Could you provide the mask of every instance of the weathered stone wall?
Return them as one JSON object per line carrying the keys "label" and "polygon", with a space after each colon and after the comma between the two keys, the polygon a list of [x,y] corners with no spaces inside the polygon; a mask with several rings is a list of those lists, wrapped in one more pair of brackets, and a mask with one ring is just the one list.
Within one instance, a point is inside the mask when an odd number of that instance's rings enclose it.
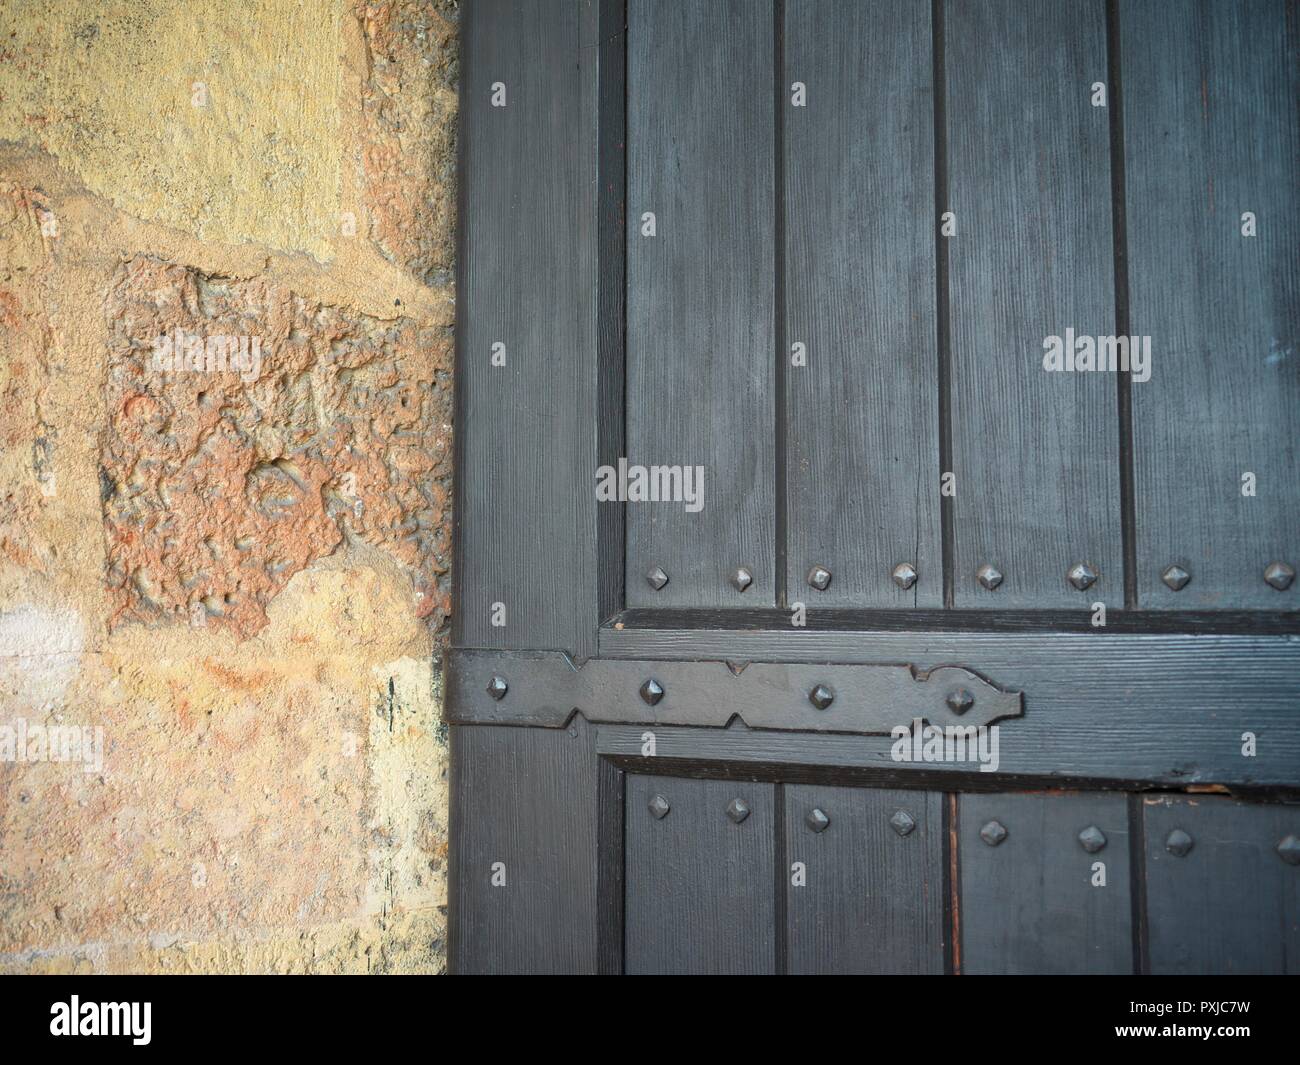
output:
{"label": "weathered stone wall", "polygon": [[[440,971],[444,961],[447,800],[437,652],[449,611],[456,4],[449,0],[8,0],[0,8],[0,971]],[[76,726],[83,747],[58,750]]]}

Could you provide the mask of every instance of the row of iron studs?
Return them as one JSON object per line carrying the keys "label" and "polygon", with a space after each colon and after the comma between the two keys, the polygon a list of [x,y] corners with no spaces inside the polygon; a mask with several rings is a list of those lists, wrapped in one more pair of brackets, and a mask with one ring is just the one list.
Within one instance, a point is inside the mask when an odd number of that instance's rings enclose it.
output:
{"label": "row of iron studs", "polygon": [[[1263,580],[1277,591],[1284,591],[1290,587],[1295,577],[1295,569],[1284,561],[1273,561],[1267,565],[1263,573]],[[1098,570],[1089,563],[1080,562],[1071,567],[1066,575],[1067,581],[1080,592],[1094,585],[1099,576]],[[1160,578],[1172,591],[1180,591],[1191,582],[1191,574],[1183,567],[1175,564],[1165,568]],[[891,578],[900,589],[909,590],[918,579],[918,573],[910,563],[900,563],[892,569]],[[987,563],[979,568],[976,575],[979,582],[986,590],[993,591],[1001,585],[1005,576],[995,567]],[[809,571],[806,578],[808,585],[818,591],[825,591],[832,582],[832,572],[823,565],[814,565]],[[752,570],[740,565],[727,578],[737,591],[744,592],[753,582]],[[659,591],[669,583],[669,577],[662,567],[656,566],[645,575],[650,588]]]}
{"label": "row of iron studs", "polygon": [[[954,714],[962,715],[974,706],[975,698],[966,688],[957,688],[947,693],[945,703]],[[665,694],[665,688],[654,678],[649,678],[638,688],[638,694],[647,705],[654,706],[660,702]],[[828,685],[818,683],[808,693],[809,702],[818,710],[824,710],[830,707],[836,694]],[[495,674],[490,680],[485,690],[494,701],[502,701],[509,689],[509,685],[505,678]]]}
{"label": "row of iron studs", "polygon": [[[1173,829],[1166,838],[1165,847],[1170,854],[1180,858],[1185,857],[1193,848],[1195,840],[1183,829]],[[1300,838],[1290,833],[1276,844],[1275,849],[1281,859],[1289,865],[1300,865]],[[1078,839],[1084,850],[1094,854],[1103,848],[1107,842],[1103,833],[1095,826],[1090,826],[1079,833]],[[998,820],[991,820],[980,829],[980,838],[989,846],[996,847],[1008,837],[1008,831]]]}
{"label": "row of iron studs", "polygon": [[[1091,854],[1100,852],[1108,842],[1103,832],[1096,825],[1090,825],[1079,832],[1077,838],[1082,849]],[[1180,858],[1186,856],[1195,845],[1191,836],[1182,829],[1174,829],[1167,838],[1165,845],[1168,852]],[[1300,865],[1300,838],[1289,834],[1276,845],[1275,850],[1283,861],[1291,865]],[[991,820],[980,829],[980,838],[991,847],[999,846],[1009,835],[1008,831],[998,820]],[[900,837],[908,836],[916,827],[915,819],[905,810],[899,809],[890,817],[889,824]],[[805,817],[806,826],[815,833],[821,833],[831,826],[829,816],[819,808],[813,808]],[[734,798],[725,809],[726,815],[736,824],[743,822],[751,812],[748,804],[742,798]],[[648,802],[648,810],[656,820],[663,820],[671,810],[671,805],[663,795],[657,794]]]}

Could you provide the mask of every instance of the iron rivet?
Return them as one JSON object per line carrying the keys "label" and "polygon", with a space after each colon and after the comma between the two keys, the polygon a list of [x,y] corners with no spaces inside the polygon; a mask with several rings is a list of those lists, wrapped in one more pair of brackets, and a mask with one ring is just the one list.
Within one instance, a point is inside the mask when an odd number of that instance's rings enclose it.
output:
{"label": "iron rivet", "polygon": [[1171,590],[1180,591],[1189,583],[1191,576],[1186,570],[1177,565],[1171,565],[1162,572],[1161,579]]}
{"label": "iron rivet", "polygon": [[890,820],[890,825],[900,837],[905,837],[913,831],[916,823],[912,816],[904,810],[900,809],[894,813]]}
{"label": "iron rivet", "polygon": [[499,675],[494,675],[487,686],[486,690],[493,700],[499,701],[506,695],[509,686],[506,680]]}
{"label": "iron rivet", "polygon": [[655,590],[661,590],[669,581],[668,574],[660,567],[656,567],[646,574],[646,579],[649,585]]}
{"label": "iron rivet", "polygon": [[1292,866],[1300,865],[1300,840],[1294,835],[1288,835],[1277,844],[1276,850],[1284,862]]}
{"label": "iron rivet", "polygon": [[750,814],[750,808],[742,799],[736,798],[731,801],[726,810],[727,815],[734,823],[739,824],[745,820]]}
{"label": "iron rivet", "polygon": [[945,702],[952,712],[959,715],[966,713],[974,704],[975,700],[973,695],[968,690],[961,688],[948,693]]}
{"label": "iron rivet", "polygon": [[738,592],[743,592],[749,587],[753,580],[751,571],[747,567],[741,566],[736,568],[732,574],[730,579],[733,586]]}
{"label": "iron rivet", "polygon": [[639,693],[644,702],[650,706],[654,706],[659,703],[665,693],[664,689],[657,680],[650,678],[639,688]]}
{"label": "iron rivet", "polygon": [[649,812],[657,819],[661,820],[670,812],[670,806],[666,799],[661,795],[655,795],[650,801],[648,805]]}
{"label": "iron rivet", "polygon": [[1078,590],[1083,591],[1093,585],[1098,578],[1098,572],[1087,562],[1079,562],[1068,571],[1067,578],[1070,584]]}
{"label": "iron rivet", "polygon": [[1003,582],[1003,574],[992,565],[986,564],[979,568],[977,572],[977,578],[980,584],[986,589],[991,591],[996,589]]}
{"label": "iron rivet", "polygon": [[914,567],[908,563],[900,563],[892,570],[892,578],[895,584],[905,591],[909,589],[917,582],[918,574]]}
{"label": "iron rivet", "polygon": [[995,847],[1002,843],[1008,836],[1008,830],[999,822],[993,819],[981,828],[979,834],[982,840],[991,847]]}
{"label": "iron rivet", "polygon": [[1108,840],[1097,826],[1093,825],[1081,831],[1078,835],[1078,840],[1085,851],[1089,853],[1096,853],[1104,848]]}
{"label": "iron rivet", "polygon": [[1295,569],[1285,562],[1275,561],[1268,565],[1264,572],[1264,579],[1270,586],[1279,591],[1283,591],[1290,587],[1295,577]]}
{"label": "iron rivet", "polygon": [[805,818],[806,823],[811,830],[816,833],[822,832],[828,828],[830,823],[829,817],[819,808],[814,808]]}
{"label": "iron rivet", "polygon": [[1193,847],[1194,841],[1186,832],[1180,829],[1175,829],[1168,836],[1165,843],[1166,850],[1180,858],[1186,856]]}
{"label": "iron rivet", "polygon": [[809,692],[809,700],[817,709],[823,710],[830,706],[834,699],[834,691],[827,686],[822,684],[818,684]]}
{"label": "iron rivet", "polygon": [[807,577],[807,583],[816,590],[823,591],[827,589],[832,579],[832,573],[822,565],[815,565],[809,571]]}

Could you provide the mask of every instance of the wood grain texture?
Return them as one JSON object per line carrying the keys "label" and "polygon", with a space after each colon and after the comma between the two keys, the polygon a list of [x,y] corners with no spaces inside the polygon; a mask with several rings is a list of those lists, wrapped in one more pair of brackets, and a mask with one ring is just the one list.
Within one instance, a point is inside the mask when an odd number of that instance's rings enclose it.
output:
{"label": "wood grain texture", "polygon": [[[1198,0],[1177,4],[1126,0],[1120,3],[1131,313],[1132,332],[1152,337],[1152,377],[1132,386],[1139,603],[1145,607],[1296,609],[1300,583],[1281,593],[1263,582],[1264,569],[1278,559],[1300,569],[1300,205],[1295,194],[1300,152],[1300,11],[1286,0],[1246,0],[1229,4]],[[1176,593],[1161,582],[1161,573],[1173,563],[1191,573],[1191,583]],[[1244,212],[1256,215],[1257,236],[1242,236]],[[1242,474],[1256,476],[1256,496],[1242,496]]]}
{"label": "wood grain texture", "polygon": [[[997,794],[959,797],[959,849],[962,971],[969,974],[1131,974],[1133,966],[1129,841],[1127,802],[1123,795]],[[1088,853],[1078,839],[1080,832],[1091,827],[1099,829],[1106,841],[1100,852]],[[980,837],[981,829],[995,821],[1007,833],[1001,843],[991,846]],[[1105,886],[1093,886],[1097,862],[1104,864]]]}
{"label": "wood grain texture", "polygon": [[[797,785],[785,787],[785,813],[788,971],[795,974],[942,973],[944,969],[943,914],[943,796],[938,793]],[[817,834],[808,827],[804,818],[815,807],[831,818],[829,827]],[[902,837],[889,824],[898,811],[905,811],[916,825]],[[805,864],[806,883],[803,887],[793,885],[791,867],[796,861]]]}
{"label": "wood grain texture", "polygon": [[598,929],[597,934],[598,970],[601,975],[622,975],[624,960],[624,924],[625,784],[626,774],[610,760],[602,758],[598,764],[599,789],[598,806],[598,854],[597,859]]}
{"label": "wood grain texture", "polygon": [[[631,0],[628,7],[627,440],[630,463],[705,467],[704,510],[691,514],[677,503],[630,503],[627,509],[627,601],[634,605],[686,606],[771,605],[774,601],[774,299],[773,12],[771,2],[727,0]],[[754,581],[743,594],[728,584],[728,574],[737,566],[749,567]],[[644,577],[656,565],[669,575],[669,584],[655,592]],[[656,216],[657,236],[641,236],[642,216],[649,211]]]}
{"label": "wood grain texture", "polygon": [[[452,728],[450,919],[450,967],[454,973],[593,973],[597,971],[597,809],[599,781],[594,729],[579,719],[568,729],[456,726]],[[505,886],[493,886],[493,865],[504,863]]]}
{"label": "wood grain texture", "polygon": [[[775,962],[774,839],[774,795],[772,784],[710,781],[628,774],[626,778],[626,971],[630,974],[771,973]],[[727,805],[736,797],[744,800],[752,812],[738,825],[726,815]],[[669,803],[670,812],[662,820],[653,816],[647,806],[659,794]]]}
{"label": "wood grain texture", "polygon": [[[565,648],[582,657],[592,653],[598,616],[595,479],[597,427],[597,145],[598,13],[594,2],[488,0],[470,5],[462,31],[463,240],[458,295],[463,304],[458,339],[458,455],[456,537],[459,576],[454,638],[462,646]],[[491,365],[495,343],[506,345],[506,366]],[[504,84],[506,107],[492,107],[493,85]],[[505,606],[505,626],[490,623],[494,602]]]}
{"label": "wood grain texture", "polygon": [[[930,9],[923,3],[788,0],[785,6],[784,183],[786,194],[786,342],[788,598],[815,606],[940,606],[944,595],[939,524],[938,409],[935,294],[933,113]],[[828,567],[834,578],[825,592],[809,588],[805,576],[815,563]],[[920,577],[907,591],[890,579],[898,563],[909,563]],[[792,107],[788,87],[797,80],[807,86],[807,105]],[[789,348],[796,342],[806,345],[807,366],[792,366]]]}
{"label": "wood grain texture", "polygon": [[[981,673],[1000,686],[1024,692],[1024,715],[1002,729],[1001,770],[980,777],[1014,774],[1058,780],[1100,779],[1171,784],[1228,783],[1261,787],[1300,787],[1300,636],[1124,636],[1038,633],[844,632],[768,632],[605,630],[602,634],[603,657],[717,659],[735,662],[770,661],[907,663],[922,671],[941,664],[958,664]],[[798,737],[799,759],[899,770],[889,759],[889,741],[866,738],[843,745],[825,737]],[[1271,736],[1255,758],[1240,757],[1240,735],[1245,728]],[[770,750],[767,739],[734,740]]]}
{"label": "wood grain texture", "polygon": [[[957,607],[1085,608],[1098,599],[1115,608],[1123,604],[1116,382],[1114,373],[1044,371],[1044,339],[1072,328],[1078,335],[1111,335],[1115,330],[1107,109],[1090,105],[1091,85],[1106,78],[1104,7],[1101,0],[1045,0],[1030,7],[987,0],[945,4],[948,179],[958,233],[949,239],[953,458],[956,476],[954,508],[954,600]],[[1067,584],[1066,573],[1078,562],[1090,562],[1101,577],[1084,593]],[[975,574],[987,562],[1005,575],[1000,588],[988,592]]]}
{"label": "wood grain texture", "polygon": [[[1275,847],[1286,835],[1300,836],[1300,807],[1253,805],[1218,796],[1152,797],[1144,803],[1149,968],[1153,974],[1300,973],[1300,867],[1283,862]],[[1177,829],[1189,834],[1192,849],[1181,858],[1167,850],[1168,836]]]}
{"label": "wood grain texture", "polygon": [[[859,609],[807,610],[804,630],[826,632],[878,631],[959,632],[999,634],[1046,632],[1088,634],[1103,628],[1107,634],[1234,635],[1300,635],[1300,612],[1266,612],[1246,610],[1184,611],[1145,610],[1139,611],[1107,610],[1103,626],[1095,624],[1095,611],[1062,610],[969,610],[953,611]],[[792,612],[781,608],[734,610],[700,608],[663,610],[645,609],[621,611],[602,626],[609,630],[641,630],[720,629],[755,632],[791,628]]]}
{"label": "wood grain texture", "polygon": [[[626,176],[626,5],[624,0],[599,0],[599,119],[598,198],[599,206],[598,343],[597,448],[599,465],[616,465],[625,448],[626,255],[627,241],[625,218]],[[604,621],[624,606],[625,570],[625,505],[606,502],[597,506],[597,528],[599,617]]]}

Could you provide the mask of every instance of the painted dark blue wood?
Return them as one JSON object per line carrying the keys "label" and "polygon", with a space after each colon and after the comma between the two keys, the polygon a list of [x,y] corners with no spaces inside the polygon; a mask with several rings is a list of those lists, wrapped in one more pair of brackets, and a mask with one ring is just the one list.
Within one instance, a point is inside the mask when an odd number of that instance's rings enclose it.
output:
{"label": "painted dark blue wood", "polygon": [[[1300,626],[1286,610],[1298,592],[1264,584],[1267,563],[1298,561],[1296,320],[1297,16],[1282,0],[1169,5],[1127,0],[1106,10],[1101,1],[908,3],[636,1],[622,2],[482,0],[464,14],[460,225],[456,647],[752,665],[738,702],[718,683],[716,704],[679,714],[684,666],[663,713],[702,724],[765,711],[792,694],[787,731],[657,726],[653,777],[640,726],[555,723],[565,700],[536,702],[543,674],[522,664],[506,699],[478,709],[513,724],[453,727],[450,955],[454,972],[1081,971],[1286,972],[1299,954],[1297,872],[1277,851],[1296,810],[1195,795],[1139,799],[1124,790],[1226,785],[1261,798],[1300,795]],[[1002,720],[998,769],[895,762],[890,737],[816,735],[800,685],[770,682],[830,663],[966,668],[1024,696],[1024,716]],[[1152,381],[1123,388],[1110,373],[1045,374],[1042,341],[1051,334],[1107,335],[1126,319],[1153,339]],[[637,464],[705,465],[705,512],[671,504],[596,505],[594,469],[624,454]],[[1090,603],[1123,604],[1156,609],[1107,630],[1087,626]],[[947,458],[958,477],[941,530],[935,492]],[[789,627],[783,607],[799,598],[815,610],[812,629]],[[1073,589],[1066,575],[1080,561],[1101,574],[1092,589]],[[1192,573],[1178,594],[1158,581],[1171,561]],[[643,713],[622,685],[604,715]],[[1108,844],[1091,855],[1077,833],[1095,823]],[[833,572],[824,593],[804,583],[813,562]],[[1183,858],[1165,846],[1175,827],[1196,840]],[[889,580],[900,561],[919,570],[911,590]],[[918,823],[905,837],[887,825],[896,806]],[[996,848],[978,837],[993,818],[1009,832]],[[824,834],[806,828],[810,803],[831,816]],[[995,592],[977,583],[982,563],[1003,571]],[[955,212],[956,234],[935,241],[942,209]],[[795,889],[788,865],[806,859],[811,880]],[[793,342],[808,344],[806,369],[789,364]],[[672,804],[663,820],[646,810],[657,792]],[[1042,787],[1094,789],[1084,794],[1010,793]],[[1242,732],[1260,736],[1254,757],[1241,756]],[[725,813],[737,797],[751,810],[739,824]],[[656,592],[644,578],[657,565],[670,580]],[[1256,496],[1240,496],[1242,472],[1256,474]],[[1106,861],[1107,887],[1090,884],[1096,860]],[[1257,236],[1239,234],[1245,210],[1256,214]],[[941,614],[945,582],[960,616]]]}
{"label": "painted dark blue wood", "polygon": [[[787,598],[817,607],[942,606],[943,582],[939,521],[939,469],[935,284],[933,115],[930,8],[924,3],[786,0],[784,27],[784,82],[780,102],[784,135],[785,248],[785,343],[787,476]],[[824,592],[808,587],[805,575],[820,563],[834,575]],[[899,564],[913,566],[919,577],[905,589],[890,576]],[[792,105],[791,88],[797,82],[807,89],[803,106]],[[793,365],[794,344],[802,344],[806,365]]]}
{"label": "painted dark blue wood", "polygon": [[[960,892],[961,972],[971,974],[1116,974],[1133,972],[1128,814],[1125,796],[1112,794],[998,794],[961,796],[958,806]],[[1095,830],[1102,849],[1091,852],[1080,843],[1080,832]]]}
{"label": "painted dark blue wood", "polygon": [[[626,971],[630,974],[736,974],[773,972],[776,959],[776,916],[774,894],[774,786],[742,781],[711,781],[629,774],[626,781]],[[726,810],[737,798],[748,806],[748,816],[737,824]],[[658,796],[670,807],[662,819],[653,815],[649,805]]]}
{"label": "painted dark blue wood", "polygon": [[[1179,787],[1212,783],[1300,789],[1300,636],[1194,636],[1055,633],[812,631],[765,632],[605,629],[601,638],[601,657],[698,660],[907,663],[922,671],[944,663],[962,663],[1009,689],[1024,692],[1024,717],[1004,724],[999,773],[980,775],[993,784],[999,774],[1069,782],[1132,781]],[[796,749],[791,761],[876,767],[915,774],[916,767],[898,769],[889,759],[890,740],[865,738],[842,744],[826,737],[798,736],[777,740],[757,734],[732,739],[728,759],[763,758],[782,742]],[[1240,735],[1248,729],[1270,736],[1253,759],[1240,757]],[[969,771],[940,765],[935,772]]]}
{"label": "painted dark blue wood", "polygon": [[484,726],[455,726],[452,731],[450,915],[450,969],[460,974],[549,973],[593,973],[597,971],[597,871],[599,770],[594,748],[595,730],[579,719],[568,730]]}
{"label": "painted dark blue wood", "polygon": [[[634,503],[627,508],[627,603],[649,606],[771,605],[774,601],[774,312],[773,9],[763,0],[632,0],[628,4],[627,409],[627,456],[635,465],[704,466],[704,508],[693,514],[672,503]],[[753,577],[743,593],[728,581],[733,571],[743,565]],[[657,592],[646,582],[646,573],[661,567],[670,580]],[[655,215],[656,236],[642,236],[643,214]]]}
{"label": "painted dark blue wood", "polygon": [[[468,6],[462,31],[461,224],[457,377],[460,409],[474,413],[458,422],[455,642],[471,646],[562,648],[580,656],[593,653],[598,614],[595,480],[596,464],[598,245],[596,173],[599,12],[593,0],[541,0],[535,3],[483,0]],[[505,345],[505,366],[491,364],[496,344]],[[505,107],[493,107],[494,86],[503,86]]]}
{"label": "painted dark blue wood", "polygon": [[[956,234],[948,239],[954,473],[954,594],[956,607],[1039,609],[1123,604],[1116,381],[1111,373],[1045,372],[1044,340],[1051,336],[1112,334],[1114,321],[1108,110],[1091,104],[1092,85],[1107,78],[1103,0],[1041,0],[1030,7],[990,0],[944,4],[949,208],[956,216]],[[1089,563],[1099,575],[1094,586],[1079,592],[1066,578],[1077,563]],[[976,577],[985,564],[1002,573],[1001,586],[988,591]]]}
{"label": "painted dark blue wood", "polygon": [[[935,792],[869,789],[790,784],[784,788],[785,868],[783,872],[787,919],[789,973],[943,973],[945,965],[945,888],[943,796]],[[821,832],[812,832],[805,819],[814,808],[825,812],[831,824]],[[895,817],[905,834],[890,825]]]}
{"label": "painted dark blue wood", "polygon": [[[1149,970],[1153,973],[1195,974],[1218,973],[1300,973],[1300,866],[1284,861],[1277,845],[1289,836],[1300,839],[1300,807],[1255,805],[1216,796],[1151,796],[1143,804],[1147,893],[1147,946]],[[1174,854],[1178,841],[1170,838],[1175,831],[1184,833],[1191,846],[1184,855]]]}
{"label": "painted dark blue wood", "polygon": [[[1129,284],[1132,332],[1152,338],[1151,380],[1132,387],[1139,602],[1148,608],[1296,610],[1300,603],[1300,584],[1279,592],[1264,581],[1265,569],[1276,560],[1300,570],[1300,205],[1296,193],[1300,154],[1300,14],[1286,0],[1192,1],[1173,5],[1152,0],[1126,0],[1119,4],[1122,41]],[[1185,569],[1191,581],[1175,592],[1160,579],[1171,564]],[[1243,236],[1245,214],[1253,214],[1256,236]],[[1254,496],[1243,495],[1243,476],[1254,475]]]}

